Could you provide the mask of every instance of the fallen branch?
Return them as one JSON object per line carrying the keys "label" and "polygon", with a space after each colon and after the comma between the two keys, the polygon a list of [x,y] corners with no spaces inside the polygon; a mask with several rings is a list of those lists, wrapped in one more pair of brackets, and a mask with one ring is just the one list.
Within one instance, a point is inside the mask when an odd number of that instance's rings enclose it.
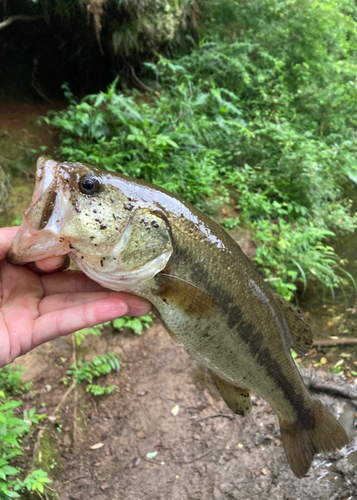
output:
{"label": "fallen branch", "polygon": [[32,16],[26,15],[15,15],[9,17],[0,23],[0,29],[4,29],[10,25],[14,22],[21,21],[33,21],[44,17],[41,15]]}
{"label": "fallen branch", "polygon": [[308,382],[309,388],[319,391],[342,397],[348,398],[352,400],[357,400],[357,387],[350,384],[342,385],[341,386],[332,382],[322,382],[319,380],[314,380],[313,378]]}
{"label": "fallen branch", "polygon": [[353,405],[357,399],[357,385],[349,383],[339,379],[337,376],[333,376],[329,375],[327,380],[319,376],[311,369],[302,369],[301,372],[304,381],[308,388],[318,391],[328,393],[335,396],[344,397],[352,400]]}
{"label": "fallen branch", "polygon": [[357,344],[357,338],[340,338],[336,339],[328,339],[314,340],[313,345],[313,347],[331,347],[341,345],[352,345]]}

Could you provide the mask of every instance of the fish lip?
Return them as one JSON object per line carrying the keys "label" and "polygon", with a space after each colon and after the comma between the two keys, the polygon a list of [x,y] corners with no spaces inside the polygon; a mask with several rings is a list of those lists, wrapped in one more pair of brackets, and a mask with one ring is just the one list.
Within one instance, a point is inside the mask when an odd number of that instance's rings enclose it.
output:
{"label": "fish lip", "polygon": [[6,256],[8,263],[16,265],[20,265],[54,256],[64,255],[69,253],[69,242],[60,236],[61,231],[65,223],[65,215],[70,216],[72,207],[69,203],[68,197],[64,192],[64,186],[60,186],[60,181],[58,178],[58,163],[41,156],[37,161],[36,182],[34,191],[30,206],[26,211],[21,225]]}
{"label": "fish lip", "polygon": [[49,159],[45,157],[41,157],[37,160],[36,179],[35,187],[30,206],[30,208],[42,197],[45,192],[53,182],[55,180],[57,172],[57,162]]}

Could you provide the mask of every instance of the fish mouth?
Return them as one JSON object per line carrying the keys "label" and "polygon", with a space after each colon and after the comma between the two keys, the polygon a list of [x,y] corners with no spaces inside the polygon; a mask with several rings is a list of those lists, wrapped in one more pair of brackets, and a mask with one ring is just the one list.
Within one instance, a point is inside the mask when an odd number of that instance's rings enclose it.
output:
{"label": "fish mouth", "polygon": [[19,230],[7,254],[7,261],[12,264],[21,265],[49,257],[67,254],[70,250],[69,245],[61,235],[61,231],[73,208],[69,200],[68,190],[62,184],[58,172],[58,163],[45,157],[40,157],[37,162],[36,183],[30,206],[25,213]]}

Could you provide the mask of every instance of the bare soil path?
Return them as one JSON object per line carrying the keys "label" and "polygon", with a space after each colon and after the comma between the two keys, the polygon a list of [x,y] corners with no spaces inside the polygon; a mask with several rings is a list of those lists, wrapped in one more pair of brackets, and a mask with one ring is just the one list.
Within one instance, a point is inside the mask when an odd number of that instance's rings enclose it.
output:
{"label": "bare soil path", "polygon": [[[74,442],[74,414],[75,396],[73,391],[65,402],[61,417],[56,424],[49,422],[45,423],[41,445],[51,447],[40,452],[56,458],[57,466],[49,473],[54,479],[52,486],[61,500],[207,500],[311,500],[357,500],[357,438],[342,451],[326,456],[320,455],[314,463],[308,478],[299,480],[294,477],[286,461],[280,439],[277,418],[264,401],[255,397],[252,415],[244,419],[233,415],[218,395],[209,374],[172,341],[161,325],[157,323],[140,337],[132,334],[113,334],[108,327],[102,337],[86,340],[80,355],[108,352],[117,352],[124,366],[119,373],[108,375],[106,383],[116,385],[120,391],[109,396],[96,398],[80,389],[77,400],[77,434]],[[39,392],[27,404],[39,408],[42,402],[43,411],[51,415],[67,388],[58,382],[72,361],[72,343],[70,338],[57,340],[40,348],[18,361],[27,366],[27,378],[35,381],[34,387]],[[322,394],[321,399],[335,413],[343,413],[345,401]],[[147,453],[158,452],[154,458],[147,458]],[[95,450],[90,448],[99,442],[102,446]]]}

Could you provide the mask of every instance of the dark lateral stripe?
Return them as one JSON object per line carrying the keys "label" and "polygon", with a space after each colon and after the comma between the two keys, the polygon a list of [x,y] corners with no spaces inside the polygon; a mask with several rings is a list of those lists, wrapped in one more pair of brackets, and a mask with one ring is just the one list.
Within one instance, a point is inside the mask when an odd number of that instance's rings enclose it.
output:
{"label": "dark lateral stripe", "polygon": [[213,283],[210,274],[201,263],[193,260],[193,256],[175,240],[174,245],[175,252],[170,261],[167,271],[174,268],[176,259],[178,263],[189,262],[192,270],[192,281],[197,287],[197,281],[201,282],[205,290],[213,297],[227,317],[227,326],[232,330],[236,332],[247,345],[251,354],[261,366],[263,366],[268,375],[282,391],[286,399],[295,410],[299,421],[302,426],[308,425],[311,420],[310,411],[305,407],[302,395],[297,392],[294,386],[282,371],[279,361],[273,358],[269,349],[263,346],[263,335],[252,323],[245,321],[240,307],[234,304],[234,299],[221,287]]}

